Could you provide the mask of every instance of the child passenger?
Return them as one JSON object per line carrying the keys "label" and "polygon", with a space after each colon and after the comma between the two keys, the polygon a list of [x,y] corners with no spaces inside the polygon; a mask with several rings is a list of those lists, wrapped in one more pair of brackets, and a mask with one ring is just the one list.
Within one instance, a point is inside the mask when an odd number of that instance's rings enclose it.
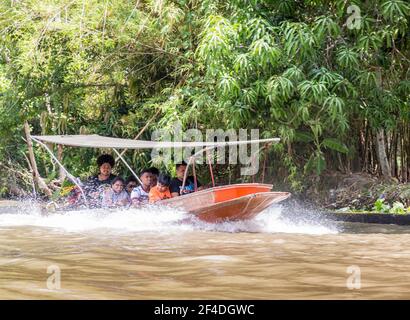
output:
{"label": "child passenger", "polygon": [[105,191],[104,190],[102,202],[103,207],[113,207],[128,206],[130,203],[130,198],[126,190],[125,189],[125,181],[121,177],[117,177],[112,180],[111,187]]}
{"label": "child passenger", "polygon": [[151,186],[152,187],[153,187],[157,185],[157,182],[159,174],[159,170],[155,167],[152,167],[148,169],[149,173],[150,171],[152,175]]}
{"label": "child passenger", "polygon": [[125,188],[129,195],[131,195],[131,193],[135,187],[136,188],[138,186],[138,182],[136,178],[133,176],[131,176],[126,179],[125,184],[126,187]]}
{"label": "child passenger", "polygon": [[152,178],[152,174],[149,169],[145,169],[141,171],[140,175],[140,179],[142,183],[143,184],[139,186],[134,188],[131,193],[131,200],[133,205],[136,205],[145,204],[149,202],[149,193],[151,188]]}
{"label": "child passenger", "polygon": [[152,187],[149,193],[149,202],[152,203],[158,202],[158,201],[171,198],[171,195],[169,187],[171,179],[169,175],[164,174],[160,174],[158,178],[158,181],[156,186]]}

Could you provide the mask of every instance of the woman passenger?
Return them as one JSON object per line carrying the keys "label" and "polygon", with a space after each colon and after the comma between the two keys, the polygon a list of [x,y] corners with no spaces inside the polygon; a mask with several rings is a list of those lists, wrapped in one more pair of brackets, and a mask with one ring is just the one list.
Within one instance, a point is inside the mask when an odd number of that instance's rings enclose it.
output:
{"label": "woman passenger", "polygon": [[126,190],[125,189],[125,180],[120,177],[115,177],[112,182],[111,187],[103,192],[103,196],[102,203],[103,207],[119,207],[128,206],[130,203],[130,198]]}

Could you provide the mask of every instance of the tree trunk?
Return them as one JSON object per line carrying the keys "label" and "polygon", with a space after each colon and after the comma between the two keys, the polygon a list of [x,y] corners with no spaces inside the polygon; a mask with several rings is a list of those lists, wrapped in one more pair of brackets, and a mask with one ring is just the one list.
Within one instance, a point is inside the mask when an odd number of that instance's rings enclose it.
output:
{"label": "tree trunk", "polygon": [[400,176],[398,170],[398,155],[397,157],[398,150],[398,146],[399,136],[398,132],[394,132],[393,138],[392,141],[392,158],[391,162],[392,166],[392,175],[400,181]]}
{"label": "tree trunk", "polygon": [[370,140],[369,136],[371,136],[371,132],[369,135],[369,130],[367,125],[365,121],[365,125],[364,144],[363,151],[364,155],[363,158],[364,158],[363,162],[363,166],[362,170],[366,172],[370,171],[369,170],[369,166],[371,154],[371,147]]}
{"label": "tree trunk", "polygon": [[27,143],[28,148],[29,158],[31,164],[32,172],[34,180],[41,191],[46,195],[50,197],[52,194],[51,190],[49,189],[47,185],[44,181],[39,174],[34,154],[31,137],[30,136],[30,130],[29,126],[27,122],[25,122],[24,126]]}
{"label": "tree trunk", "polygon": [[[59,167],[59,180],[61,184],[62,185],[66,177],[66,173],[64,169],[60,166]],[[62,145],[58,145],[58,149],[57,158],[60,162],[62,162],[63,154],[63,147]]]}
{"label": "tree trunk", "polygon": [[390,165],[388,160],[386,152],[385,137],[384,130],[380,128],[377,132],[376,137],[376,144],[377,156],[380,167],[382,174],[383,177],[389,180],[392,178]]}

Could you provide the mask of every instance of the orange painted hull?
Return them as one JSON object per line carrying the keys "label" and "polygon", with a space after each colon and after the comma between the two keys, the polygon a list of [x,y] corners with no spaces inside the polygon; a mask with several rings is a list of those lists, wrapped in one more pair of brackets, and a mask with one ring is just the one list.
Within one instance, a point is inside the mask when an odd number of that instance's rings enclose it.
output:
{"label": "orange painted hull", "polygon": [[182,209],[197,216],[201,220],[212,223],[226,221],[251,219],[259,213],[274,203],[277,203],[289,197],[291,193],[283,192],[271,192],[272,185],[262,184],[238,184],[212,188],[167,200],[161,201],[161,204]]}

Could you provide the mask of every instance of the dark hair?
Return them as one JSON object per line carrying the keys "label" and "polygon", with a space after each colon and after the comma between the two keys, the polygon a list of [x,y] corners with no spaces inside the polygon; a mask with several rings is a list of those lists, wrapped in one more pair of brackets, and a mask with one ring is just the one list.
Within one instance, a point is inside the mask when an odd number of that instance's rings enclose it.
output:
{"label": "dark hair", "polygon": [[176,164],[176,169],[177,169],[181,166],[187,166],[187,163],[185,161],[181,161],[183,162]]}
{"label": "dark hair", "polygon": [[145,173],[153,173],[149,170],[151,169],[143,169],[140,173],[139,177],[140,175],[140,177]]}
{"label": "dark hair", "polygon": [[126,179],[125,183],[127,186],[130,182],[134,182],[138,183],[138,181],[134,176],[130,176]]}
{"label": "dark hair", "polygon": [[124,185],[125,183],[125,182],[123,178],[121,177],[116,177],[112,180],[111,185],[113,185],[117,182],[119,181],[123,183]]}
{"label": "dark hair", "polygon": [[155,167],[149,167],[151,168],[147,169],[149,172],[153,174],[158,176],[159,174],[159,170]]}
{"label": "dark hair", "polygon": [[108,163],[112,166],[110,167],[114,167],[115,163],[115,162],[114,158],[111,155],[105,154],[101,155],[97,158],[97,163],[98,167],[101,167],[104,163]]}
{"label": "dark hair", "polygon": [[160,184],[165,186],[169,186],[171,181],[171,177],[167,174],[161,173],[158,178],[158,183],[160,183]]}

